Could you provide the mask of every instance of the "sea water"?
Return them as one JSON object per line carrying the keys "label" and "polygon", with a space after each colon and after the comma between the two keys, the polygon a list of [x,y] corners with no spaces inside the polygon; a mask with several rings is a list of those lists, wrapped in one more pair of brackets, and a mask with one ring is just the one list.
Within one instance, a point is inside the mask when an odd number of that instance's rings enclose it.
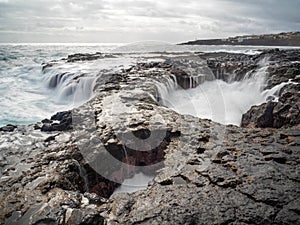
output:
{"label": "sea water", "polygon": [[[258,54],[263,47],[235,46],[180,46],[164,43],[136,43],[131,45],[109,44],[74,44],[70,45],[62,44],[0,44],[0,127],[7,124],[28,124],[37,122],[45,118],[49,118],[55,112],[73,108],[90,99],[93,95],[94,81],[101,75],[101,71],[117,70],[135,64],[147,55],[151,57],[157,57],[164,53],[193,52],[222,52],[220,51],[251,54]],[[226,124],[239,124],[242,114],[252,105],[264,102],[268,96],[272,96],[278,91],[278,87],[271,90],[264,91],[266,66],[262,66],[254,76],[248,77],[241,81],[234,81],[229,83],[219,80],[207,81],[195,88],[186,90],[179,89],[172,79],[166,86],[158,86],[163,98],[169,100],[165,105],[182,114],[189,114],[203,118],[209,118],[215,121]],[[96,53],[94,52],[111,53],[120,53],[117,58],[105,58],[94,61],[66,63],[59,60],[75,53]],[[115,192],[132,192],[146,187],[148,182],[153,178],[142,174],[136,174],[135,176],[126,180]],[[49,85],[51,78],[55,77],[58,73],[69,73],[54,88]],[[54,60],[58,60],[59,65],[42,72],[42,64]],[[85,74],[78,82],[73,82],[75,76]]]}
{"label": "sea water", "polygon": [[119,46],[115,44],[89,45],[61,45],[39,44],[1,44],[0,49],[0,127],[7,124],[28,124],[37,122],[54,114],[55,112],[64,110],[72,107],[73,102],[65,102],[61,103],[55,100],[55,94],[46,86],[47,78],[42,72],[42,63],[46,63],[52,60],[58,60],[67,56],[67,55],[79,52],[86,53],[93,53],[99,51],[108,51]]}
{"label": "sea water", "polygon": [[195,88],[185,90],[179,87],[168,92],[163,97],[165,106],[173,109],[181,114],[188,114],[205,119],[209,119],[224,124],[240,125],[242,115],[254,105],[260,104],[266,101],[270,97],[276,97],[276,95],[282,86],[280,85],[276,86],[272,89],[264,90],[266,83],[266,75],[267,65],[265,65],[259,69],[251,76],[238,81],[227,82],[218,79],[210,81],[206,81]]}
{"label": "sea water", "polygon": [[[208,52],[217,52],[221,51],[232,52],[242,52],[248,54],[258,54],[263,47],[245,46],[180,46],[172,44],[157,42],[139,42],[131,44],[26,44],[0,44],[0,127],[9,124],[27,124],[34,123],[49,117],[57,111],[61,111],[75,107],[83,103],[93,96],[92,90],[95,79],[101,69],[111,70],[113,68],[120,67],[136,63],[145,54],[152,52],[160,53],[197,52],[201,51]],[[117,59],[106,59],[88,62],[77,62],[68,64],[63,64],[58,68],[60,73],[67,72],[71,73],[75,76],[83,73],[88,74],[77,84],[71,82],[72,77],[61,82],[59,87],[52,89],[48,87],[49,80],[57,71],[51,71],[46,74],[42,73],[42,63],[67,57],[67,55],[77,53],[94,53],[96,52],[131,53],[133,60],[121,56]],[[196,91],[191,90],[192,95]],[[137,53],[134,57],[133,53]]]}

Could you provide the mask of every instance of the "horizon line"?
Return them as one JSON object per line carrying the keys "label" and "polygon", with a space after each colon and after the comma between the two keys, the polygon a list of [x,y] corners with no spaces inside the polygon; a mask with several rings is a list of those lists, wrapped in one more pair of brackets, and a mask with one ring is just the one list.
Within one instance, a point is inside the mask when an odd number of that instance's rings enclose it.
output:
{"label": "horizon line", "polygon": [[156,42],[172,44],[178,44],[178,42],[170,42],[158,40],[140,40],[142,41],[124,42],[0,42],[0,45],[127,45],[136,43],[149,42]]}

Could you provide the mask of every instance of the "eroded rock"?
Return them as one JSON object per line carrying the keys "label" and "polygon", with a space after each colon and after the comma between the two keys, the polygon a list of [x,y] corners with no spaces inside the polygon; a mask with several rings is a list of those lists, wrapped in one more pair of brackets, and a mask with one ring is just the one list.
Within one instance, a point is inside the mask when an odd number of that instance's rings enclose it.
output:
{"label": "eroded rock", "polygon": [[[97,94],[88,102],[70,112],[62,112],[43,122],[53,128],[51,133],[34,130],[34,124],[11,133],[1,132],[1,144],[0,215],[0,224],[91,224],[292,224],[300,221],[299,204],[300,192],[299,163],[300,127],[295,111],[300,96],[296,93],[285,90],[277,102],[267,102],[262,110],[254,110],[248,120],[255,123],[262,116],[261,120],[281,129],[228,126],[186,115],[180,115],[171,110],[160,105],[157,83],[168,84],[173,75],[171,67],[162,62],[155,64],[140,64],[122,72],[115,77],[111,74],[97,84]],[[146,174],[151,171],[155,176],[146,189],[130,194],[119,194],[109,197],[122,180],[142,171]],[[230,61],[231,57],[236,59],[232,68],[240,70],[241,77],[254,66],[261,56],[252,56],[251,62],[243,69],[243,61],[247,61],[248,56],[219,53],[217,60]],[[66,129],[62,131],[54,128],[55,120],[59,121],[58,125],[72,126],[72,130]],[[277,51],[268,55],[279,58],[278,54],[287,54],[287,59],[298,52],[289,53]],[[131,165],[125,174],[121,164]],[[113,165],[107,159],[112,156],[117,159]],[[211,61],[215,60],[213,54],[206,54]],[[152,171],[147,167],[158,164]]]}

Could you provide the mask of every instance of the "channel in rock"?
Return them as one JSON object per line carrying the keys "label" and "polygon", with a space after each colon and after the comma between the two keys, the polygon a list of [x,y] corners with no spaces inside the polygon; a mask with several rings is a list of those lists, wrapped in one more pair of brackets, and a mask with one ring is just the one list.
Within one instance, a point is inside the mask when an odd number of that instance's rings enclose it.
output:
{"label": "channel in rock", "polygon": [[[194,57],[175,61],[173,59],[172,71],[175,75],[178,86],[164,90],[160,88],[161,97],[163,100],[161,104],[172,109],[182,114],[187,114],[199,117],[205,119],[211,119],[216,122],[224,124],[232,124],[236,125],[245,124],[242,120],[242,115],[248,111],[252,106],[261,104],[271,100],[277,101],[281,90],[285,86],[294,82],[290,81],[278,83],[271,87],[267,87],[270,80],[269,68],[271,63],[268,56],[262,55],[259,59],[257,56],[233,55],[231,59],[227,54],[228,61],[218,62],[218,58],[214,59],[210,58],[206,61],[202,59]],[[201,56],[206,59],[207,54]],[[218,53],[214,56],[220,57]],[[210,57],[214,54],[208,54]]]}
{"label": "channel in rock", "polygon": [[[103,100],[105,106],[99,112],[85,106],[80,110],[76,109],[72,111],[72,115],[73,129],[75,133],[78,147],[85,161],[88,180],[88,188],[90,192],[96,193],[103,197],[108,197],[113,193],[116,188],[126,180],[132,178],[137,174],[141,173],[149,177],[155,176],[157,170],[163,168],[164,152],[173,137],[178,137],[180,133],[171,131],[164,123],[159,123],[159,120],[153,120],[153,124],[148,125],[143,122],[138,122],[134,115],[144,116],[153,111],[150,107],[141,114],[133,106],[129,107],[130,101],[127,100],[127,105],[122,105],[121,101],[125,96],[121,91],[121,96],[107,97]],[[132,184],[132,186],[145,186],[145,184]],[[108,103],[111,102],[111,107]]]}
{"label": "channel in rock", "polygon": [[[246,63],[250,56],[237,56],[233,54],[200,54],[203,59],[213,61],[217,68],[227,68],[219,73],[219,79],[207,80],[195,87],[189,84],[185,90],[178,82],[179,77],[171,71],[175,70],[164,62],[140,64],[119,72],[116,76],[106,75],[104,81],[97,83],[94,97],[84,104],[68,112],[59,113],[43,122],[53,128],[40,132],[41,124],[26,126],[8,126],[0,130],[1,140],[0,148],[3,159],[1,171],[0,188],[1,203],[0,218],[1,224],[120,224],[296,224],[300,221],[299,211],[299,178],[298,174],[300,133],[299,128],[299,78],[296,66],[289,70],[292,60],[299,60],[299,50],[266,52],[252,57],[248,67]],[[257,90],[261,93],[274,91],[275,98],[270,98],[267,107],[264,103],[253,108],[245,115],[245,127],[226,125],[189,115],[182,115],[169,108],[163,106],[164,101],[170,101],[167,96],[179,89],[183,92],[195,91],[213,82],[217,82],[217,88],[223,85],[237,88],[252,84],[245,101]],[[141,173],[155,177],[145,189],[128,194],[112,194],[117,191],[122,182],[135,182]],[[268,67],[260,66],[257,62],[269,56]],[[205,92],[215,94],[215,88],[209,85]],[[228,79],[233,68],[235,79]],[[211,108],[219,105],[210,101]],[[56,124],[64,126],[65,130],[61,130]],[[247,67],[244,71],[240,60]],[[283,87],[278,93],[278,84]]]}

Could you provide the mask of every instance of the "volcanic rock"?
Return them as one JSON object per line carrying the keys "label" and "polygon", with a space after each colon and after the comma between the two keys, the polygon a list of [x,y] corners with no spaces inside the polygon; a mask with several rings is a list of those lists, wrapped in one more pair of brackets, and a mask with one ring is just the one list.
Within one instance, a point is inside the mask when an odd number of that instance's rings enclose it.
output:
{"label": "volcanic rock", "polygon": [[[279,97],[278,102],[270,101],[246,114],[247,127],[227,126],[208,120],[186,115],[180,115],[172,110],[160,105],[160,85],[169,86],[174,80],[174,70],[164,62],[153,65],[139,64],[123,71],[115,77],[111,73],[104,81],[98,80],[96,94],[91,100],[69,112],[61,112],[44,122],[44,131],[49,128],[52,132],[43,132],[34,129],[34,125],[25,126],[22,131],[16,130],[12,133],[0,132],[1,169],[0,190],[0,224],[172,224],[297,224],[300,220],[300,185],[299,168],[300,162],[299,147],[300,143],[299,110],[299,94],[292,92],[287,88]],[[226,76],[219,76],[226,80],[233,71],[243,71],[236,78],[240,79],[253,69],[266,53],[254,56],[247,56],[224,53],[217,55],[200,53],[200,57],[213,69],[226,68]],[[135,192],[112,195],[113,191],[126,179],[140,172],[153,175],[154,179],[146,189]],[[276,51],[276,57],[295,54],[299,56],[299,50],[291,51]],[[271,128],[261,128],[262,124],[270,124]],[[71,128],[61,131],[56,126]],[[294,90],[298,89],[298,83],[294,80],[296,86]]]}

